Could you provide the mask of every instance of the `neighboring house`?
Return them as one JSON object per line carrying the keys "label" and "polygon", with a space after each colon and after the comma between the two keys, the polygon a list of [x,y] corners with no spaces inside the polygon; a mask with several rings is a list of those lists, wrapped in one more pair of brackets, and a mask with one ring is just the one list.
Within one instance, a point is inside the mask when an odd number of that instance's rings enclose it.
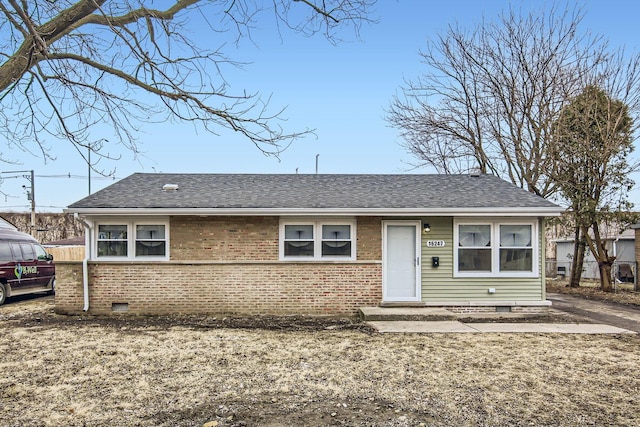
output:
{"label": "neighboring house", "polygon": [[135,174],[67,207],[87,228],[86,238],[87,258],[83,263],[58,263],[56,310],[61,313],[75,313],[84,310],[94,313],[125,312],[140,314],[168,313],[356,314],[358,307],[381,305],[445,306],[457,311],[535,311],[547,309],[544,279],[544,217],[560,215],[562,208],[491,175],[312,175],[210,174]]}
{"label": "neighboring house", "polygon": [[[631,229],[626,229],[622,233],[605,237],[605,245],[610,255],[616,257],[613,273],[619,282],[633,282],[635,277],[636,269],[635,232]],[[573,260],[574,250],[574,239],[556,239],[556,260],[558,275],[569,277]],[[581,278],[599,280],[600,277],[598,264],[588,247],[586,247]]]}

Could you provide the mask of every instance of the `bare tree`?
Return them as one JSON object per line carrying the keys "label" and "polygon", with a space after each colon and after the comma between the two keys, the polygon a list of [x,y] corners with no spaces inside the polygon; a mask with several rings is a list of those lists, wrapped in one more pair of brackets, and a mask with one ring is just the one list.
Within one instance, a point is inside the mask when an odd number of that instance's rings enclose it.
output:
{"label": "bare tree", "polygon": [[[9,144],[50,158],[50,141],[69,140],[86,160],[88,150],[108,157],[102,136],[96,136],[95,127],[102,124],[109,126],[117,141],[137,153],[136,132],[143,123],[175,119],[193,123],[214,134],[223,128],[239,132],[266,154],[276,155],[292,141],[311,130],[286,131],[278,124],[282,110],[271,111],[267,100],[257,94],[230,88],[224,76],[230,66],[242,66],[225,55],[225,41],[232,35],[232,42],[251,37],[251,32],[259,19],[269,19],[267,12],[273,13],[274,24],[307,35],[321,33],[332,42],[338,42],[339,31],[348,25],[358,31],[362,23],[369,22],[369,12],[374,0],[273,0],[269,3],[255,0],[178,0],[160,3],[167,6],[160,10],[150,7],[154,2],[142,0],[39,0],[35,1],[1,0],[0,5],[0,86],[0,133]],[[193,38],[188,26],[197,20],[206,31]]]}
{"label": "bare tree", "polygon": [[533,13],[523,16],[511,9],[501,15],[497,23],[483,22],[471,31],[451,25],[447,32],[434,41],[430,41],[421,55],[426,71],[416,80],[406,82],[400,93],[393,98],[388,114],[389,123],[399,130],[405,147],[417,160],[416,166],[430,166],[442,173],[458,173],[470,168],[479,168],[481,172],[498,175],[531,192],[546,197],[554,193],[555,185],[546,172],[550,169],[547,143],[552,127],[567,99],[581,90],[581,76],[596,67],[606,55],[607,46],[603,39],[578,32],[583,15],[580,9],[560,9],[553,7],[546,13]]}

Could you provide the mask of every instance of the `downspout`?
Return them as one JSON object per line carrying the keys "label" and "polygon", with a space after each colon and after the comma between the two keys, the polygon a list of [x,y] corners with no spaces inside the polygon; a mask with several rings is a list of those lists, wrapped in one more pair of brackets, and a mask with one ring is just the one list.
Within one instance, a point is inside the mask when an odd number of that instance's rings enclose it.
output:
{"label": "downspout", "polygon": [[82,262],[83,274],[83,290],[84,304],[83,311],[87,312],[89,309],[89,279],[88,262],[91,257],[92,244],[92,229],[91,225],[86,222],[75,212],[74,217],[75,219],[83,224],[86,230],[85,243],[86,250],[85,251],[85,256]]}

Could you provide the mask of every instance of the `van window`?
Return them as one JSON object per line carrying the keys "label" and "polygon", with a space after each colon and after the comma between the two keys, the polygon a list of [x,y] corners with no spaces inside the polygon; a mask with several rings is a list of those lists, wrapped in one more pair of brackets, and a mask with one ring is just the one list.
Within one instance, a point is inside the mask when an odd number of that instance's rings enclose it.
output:
{"label": "van window", "polygon": [[37,245],[32,246],[34,247],[37,259],[41,261],[45,261],[48,260],[48,255],[47,251],[42,247],[43,246]]}
{"label": "van window", "polygon": [[7,242],[0,242],[0,261],[12,261],[13,257],[10,246]]}
{"label": "van window", "polygon": [[20,243],[20,248],[21,246],[22,253],[24,260],[29,261],[35,260],[36,259],[33,247],[30,243]]}
{"label": "van window", "polygon": [[19,244],[17,243],[10,243],[11,248],[13,253],[14,259],[17,262],[25,261],[25,259],[23,255]]}

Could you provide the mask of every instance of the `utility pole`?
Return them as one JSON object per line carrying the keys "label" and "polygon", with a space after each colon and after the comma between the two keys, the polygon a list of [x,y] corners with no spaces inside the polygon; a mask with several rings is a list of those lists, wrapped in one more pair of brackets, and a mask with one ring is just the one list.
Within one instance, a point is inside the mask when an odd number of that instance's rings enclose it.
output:
{"label": "utility pole", "polygon": [[35,200],[35,180],[34,171],[33,168],[30,172],[30,177],[31,189],[30,193],[31,207],[31,223],[32,235],[36,236],[35,235],[36,227],[36,223]]}
{"label": "utility pole", "polygon": [[[35,236],[36,227],[35,198],[35,182],[34,169],[30,170],[10,171],[0,172],[2,174],[12,174],[29,173],[29,175],[23,175],[23,177],[30,181],[30,191],[27,192],[28,196],[28,200],[30,200],[31,204],[31,234]],[[27,188],[24,185],[23,188]]]}

